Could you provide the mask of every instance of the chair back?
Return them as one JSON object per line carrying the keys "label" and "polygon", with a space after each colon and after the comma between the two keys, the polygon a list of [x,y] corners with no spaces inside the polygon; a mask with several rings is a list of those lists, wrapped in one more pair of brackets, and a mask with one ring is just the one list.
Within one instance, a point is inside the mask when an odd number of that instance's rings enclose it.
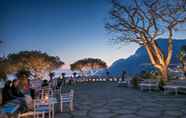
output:
{"label": "chair back", "polygon": [[40,99],[45,99],[45,97],[52,97],[53,95],[53,90],[49,88],[45,88],[41,89],[40,95]]}
{"label": "chair back", "polygon": [[74,90],[70,90],[70,92],[68,93],[61,94],[61,101],[64,102],[72,102],[74,97]]}
{"label": "chair back", "polygon": [[37,112],[48,112],[50,109],[50,105],[48,103],[48,99],[44,100],[46,99],[35,99],[34,102],[34,110],[35,114]]}

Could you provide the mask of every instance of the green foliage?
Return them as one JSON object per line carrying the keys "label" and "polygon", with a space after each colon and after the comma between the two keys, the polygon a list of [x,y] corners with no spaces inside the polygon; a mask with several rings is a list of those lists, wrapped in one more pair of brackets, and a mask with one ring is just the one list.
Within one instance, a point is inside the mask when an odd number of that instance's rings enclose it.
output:
{"label": "green foliage", "polygon": [[184,60],[186,56],[186,45],[182,46],[177,56],[181,63],[184,64],[184,61],[186,60]]}
{"label": "green foliage", "polygon": [[147,79],[152,78],[152,73],[146,71],[142,71],[140,75],[142,78]]}
{"label": "green foliage", "polygon": [[134,88],[138,88],[139,86],[139,82],[143,79],[139,76],[134,76],[131,81],[131,83]]}
{"label": "green foliage", "polygon": [[186,71],[186,45],[182,46],[177,56],[182,65],[182,69],[185,73]]}
{"label": "green foliage", "polygon": [[34,73],[34,74],[38,76],[38,75],[42,75],[42,73],[51,71],[57,68],[58,68],[64,64],[65,63],[61,61],[59,57],[49,56],[48,54],[40,52],[41,51],[21,51],[21,52],[13,54],[9,54],[5,60],[1,61],[0,66],[3,66],[3,69],[0,69],[0,71],[5,71],[3,72],[10,74],[8,73],[13,73],[18,71],[24,68],[25,69],[27,69]]}
{"label": "green foliage", "polygon": [[71,70],[77,70],[82,71],[83,69],[88,70],[89,69],[93,69],[106,68],[107,66],[105,62],[100,59],[94,58],[84,58],[86,59],[82,59],[77,61],[70,65],[71,66]]}
{"label": "green foliage", "polygon": [[157,70],[150,72],[146,71],[142,71],[140,75],[142,78],[147,79],[161,79],[161,73]]}
{"label": "green foliage", "polygon": [[165,85],[165,81],[162,79],[160,79],[159,86],[160,90],[161,90],[165,89],[162,87]]}

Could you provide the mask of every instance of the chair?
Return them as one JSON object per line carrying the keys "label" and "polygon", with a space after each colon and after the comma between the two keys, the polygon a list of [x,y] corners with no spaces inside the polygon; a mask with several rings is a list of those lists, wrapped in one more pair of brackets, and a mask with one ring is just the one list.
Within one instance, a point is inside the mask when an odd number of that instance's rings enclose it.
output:
{"label": "chair", "polygon": [[68,93],[61,94],[60,98],[60,102],[61,112],[63,112],[63,104],[65,103],[69,103],[70,112],[71,111],[75,110],[74,109],[74,102],[73,104],[74,98],[74,90],[70,90],[70,92]]}
{"label": "chair", "polygon": [[176,85],[166,85],[162,88],[164,88],[164,95],[165,95],[171,91],[171,90],[175,92],[175,96],[176,95],[178,94],[178,90],[180,87]]}
{"label": "chair", "polygon": [[122,78],[117,79],[119,80],[118,83],[118,87],[130,87],[131,85],[132,78],[131,77],[127,77],[127,79],[126,77],[123,81]]}
{"label": "chair", "polygon": [[51,118],[51,112],[54,112],[52,107],[51,104],[48,103],[48,100],[44,101],[46,100],[41,99],[37,99],[35,100],[34,101],[34,115],[33,113],[34,117],[35,118],[39,118],[39,115],[42,114],[42,118],[45,118],[45,113],[48,113],[49,114],[49,118]]}
{"label": "chair", "polygon": [[149,91],[150,91],[154,88],[159,89],[159,80],[149,80],[151,79],[147,80],[145,82],[145,80],[140,83],[139,85],[141,90],[143,91],[145,88],[146,86]]}
{"label": "chair", "polygon": [[19,104],[15,105],[13,105],[9,104],[11,105],[6,105],[1,108],[1,110],[2,112],[12,114],[16,112],[20,106]]}
{"label": "chair", "polygon": [[53,94],[58,96],[59,95],[60,96],[62,92],[62,87],[64,86],[60,85],[61,86],[57,89],[55,89],[53,90]]}
{"label": "chair", "polygon": [[17,113],[19,108],[20,108],[21,104],[22,101],[19,101],[18,99],[14,99],[7,102],[7,103],[0,107],[0,114],[4,114],[2,113],[9,114],[13,114]]}
{"label": "chair", "polygon": [[178,93],[179,92],[185,92],[180,90],[186,90],[186,81],[184,80],[173,80],[169,82],[163,87],[164,89],[164,95],[170,92],[174,92],[176,96]]}
{"label": "chair", "polygon": [[57,79],[53,79],[50,83],[50,85],[52,88],[56,88],[58,83]]}
{"label": "chair", "polygon": [[131,80],[127,80],[127,79],[123,81],[119,81],[118,83],[118,87],[125,87],[123,86],[129,87],[130,81]]}
{"label": "chair", "polygon": [[[30,111],[22,113],[18,113],[18,118],[21,118],[29,116],[34,116],[34,118],[39,118],[40,115],[42,115],[42,118],[45,118],[45,113],[48,113],[49,117],[50,118],[51,118],[51,114],[52,112],[53,114],[54,110],[51,104],[48,103],[48,101],[46,101],[43,99],[37,99],[35,100],[34,101],[34,107],[33,111]],[[54,116],[52,116],[52,118],[54,118]]]}
{"label": "chair", "polygon": [[43,88],[39,91],[41,91],[39,96],[40,98],[38,99],[45,99],[45,97],[53,96],[54,94],[54,90],[53,92],[52,88]]}

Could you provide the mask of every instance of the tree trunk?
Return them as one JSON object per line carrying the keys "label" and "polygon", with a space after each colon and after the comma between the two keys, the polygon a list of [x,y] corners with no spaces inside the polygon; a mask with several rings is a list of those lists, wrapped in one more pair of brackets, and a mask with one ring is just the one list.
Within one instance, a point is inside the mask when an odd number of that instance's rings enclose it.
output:
{"label": "tree trunk", "polygon": [[168,79],[168,66],[164,66],[164,67],[161,68],[163,69],[160,69],[162,76],[162,80],[167,81]]}
{"label": "tree trunk", "polygon": [[[151,45],[146,45],[145,47],[148,55],[151,62],[154,67],[160,70],[162,76],[162,80],[167,81],[168,79],[168,64],[170,63],[165,62],[168,60],[164,59],[165,56],[164,55],[159,48],[159,47],[156,46],[156,44],[149,44]],[[170,62],[169,60],[168,62]]]}

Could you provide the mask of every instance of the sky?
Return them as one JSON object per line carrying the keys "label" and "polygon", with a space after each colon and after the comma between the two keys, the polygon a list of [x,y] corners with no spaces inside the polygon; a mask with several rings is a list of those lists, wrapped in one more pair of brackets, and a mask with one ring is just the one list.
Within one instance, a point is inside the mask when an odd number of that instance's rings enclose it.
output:
{"label": "sky", "polygon": [[16,53],[20,51],[29,50],[40,50],[54,56],[59,56],[61,59],[63,61],[68,65],[80,59],[89,57],[96,58],[100,58],[105,61],[110,66],[112,62],[120,58],[126,58],[133,53],[134,53],[136,45],[130,45],[122,46],[114,45],[109,39],[111,38],[106,31],[104,27],[105,22],[108,15],[110,4],[109,0],[0,0],[0,39],[5,42],[0,46],[1,52],[0,50],[1,57],[10,53]]}
{"label": "sky", "polygon": [[0,56],[6,55],[10,53],[16,53],[20,51],[29,50],[39,50],[53,56],[59,56],[61,60],[65,62],[68,69],[68,65],[80,59],[91,57],[94,58],[99,58],[105,61],[109,67],[112,63],[116,60],[120,58],[126,58],[135,52],[135,51],[138,46],[134,44],[126,44],[121,46],[115,45],[108,40],[112,38],[105,29],[104,26],[105,25],[110,7],[110,0],[0,0],[0,40],[4,40],[4,44],[0,44]]}

